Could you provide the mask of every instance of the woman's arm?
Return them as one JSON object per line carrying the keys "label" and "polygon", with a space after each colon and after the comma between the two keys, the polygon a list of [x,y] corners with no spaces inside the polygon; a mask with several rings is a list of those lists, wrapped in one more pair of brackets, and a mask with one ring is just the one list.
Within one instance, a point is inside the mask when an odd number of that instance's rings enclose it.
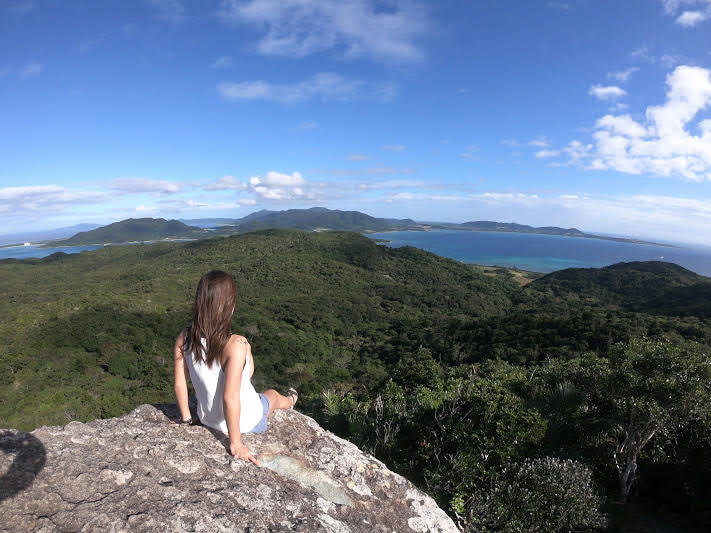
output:
{"label": "woman's arm", "polygon": [[230,453],[246,461],[250,461],[259,466],[261,465],[241,440],[240,423],[241,406],[240,393],[242,378],[242,374],[249,347],[248,343],[244,337],[233,335],[225,347],[225,359],[222,365],[225,375],[224,398],[224,412],[230,440]]}
{"label": "woman's arm", "polygon": [[191,418],[188,401],[188,396],[187,377],[189,373],[187,367],[187,363],[184,358],[183,349],[186,331],[184,329],[177,338],[174,348],[174,389],[177,403],[180,410],[182,420],[185,421]]}

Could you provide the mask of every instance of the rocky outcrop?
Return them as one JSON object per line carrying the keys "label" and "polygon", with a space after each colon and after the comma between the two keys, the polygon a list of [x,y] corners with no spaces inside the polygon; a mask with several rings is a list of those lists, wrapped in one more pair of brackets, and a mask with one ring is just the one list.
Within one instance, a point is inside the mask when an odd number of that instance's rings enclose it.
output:
{"label": "rocky outcrop", "polygon": [[201,426],[188,427],[171,425],[172,407],[142,405],[126,416],[87,423],[73,422],[65,426],[40,428],[30,433],[0,431],[0,531],[97,531],[106,532],[143,531],[216,532],[220,531],[259,532],[275,531],[332,532],[457,532],[455,525],[431,498],[354,445],[322,429],[314,420],[294,411],[277,411],[264,434],[245,436],[244,441],[262,463],[261,468],[229,456],[226,437]]}

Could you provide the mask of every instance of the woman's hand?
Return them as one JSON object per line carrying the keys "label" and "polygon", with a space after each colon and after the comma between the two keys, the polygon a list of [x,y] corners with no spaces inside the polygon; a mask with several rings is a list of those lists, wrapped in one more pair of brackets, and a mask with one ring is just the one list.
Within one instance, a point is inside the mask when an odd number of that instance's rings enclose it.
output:
{"label": "woman's hand", "polygon": [[230,444],[230,453],[234,456],[245,461],[250,461],[257,466],[262,466],[259,462],[249,450],[244,443],[239,443],[237,444]]}

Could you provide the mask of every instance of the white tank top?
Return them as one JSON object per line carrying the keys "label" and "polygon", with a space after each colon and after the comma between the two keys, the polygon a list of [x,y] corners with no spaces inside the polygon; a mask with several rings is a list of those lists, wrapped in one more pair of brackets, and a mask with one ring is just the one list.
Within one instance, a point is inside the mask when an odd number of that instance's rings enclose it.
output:
{"label": "white tank top", "polygon": [[[223,402],[225,375],[219,361],[214,361],[211,369],[202,361],[195,361],[194,354],[192,351],[186,358],[190,376],[197,398],[197,413],[201,423],[228,435],[228,429],[224,414]],[[251,431],[263,417],[263,408],[260,397],[251,383],[250,376],[249,356],[247,356],[242,374],[240,393],[240,433],[245,433]],[[202,345],[206,346],[205,339],[202,339]]]}

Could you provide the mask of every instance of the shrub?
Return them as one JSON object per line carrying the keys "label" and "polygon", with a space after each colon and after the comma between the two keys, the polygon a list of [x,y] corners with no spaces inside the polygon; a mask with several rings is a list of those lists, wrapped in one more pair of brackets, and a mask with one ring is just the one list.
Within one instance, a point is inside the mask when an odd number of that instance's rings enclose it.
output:
{"label": "shrub", "polygon": [[475,492],[467,501],[460,495],[453,500],[453,507],[464,523],[465,529],[478,532],[529,533],[546,533],[590,530],[604,526],[604,517],[599,511],[602,500],[595,490],[590,469],[579,462],[549,457],[538,459],[528,459],[521,463],[508,465],[492,475],[489,489]]}

